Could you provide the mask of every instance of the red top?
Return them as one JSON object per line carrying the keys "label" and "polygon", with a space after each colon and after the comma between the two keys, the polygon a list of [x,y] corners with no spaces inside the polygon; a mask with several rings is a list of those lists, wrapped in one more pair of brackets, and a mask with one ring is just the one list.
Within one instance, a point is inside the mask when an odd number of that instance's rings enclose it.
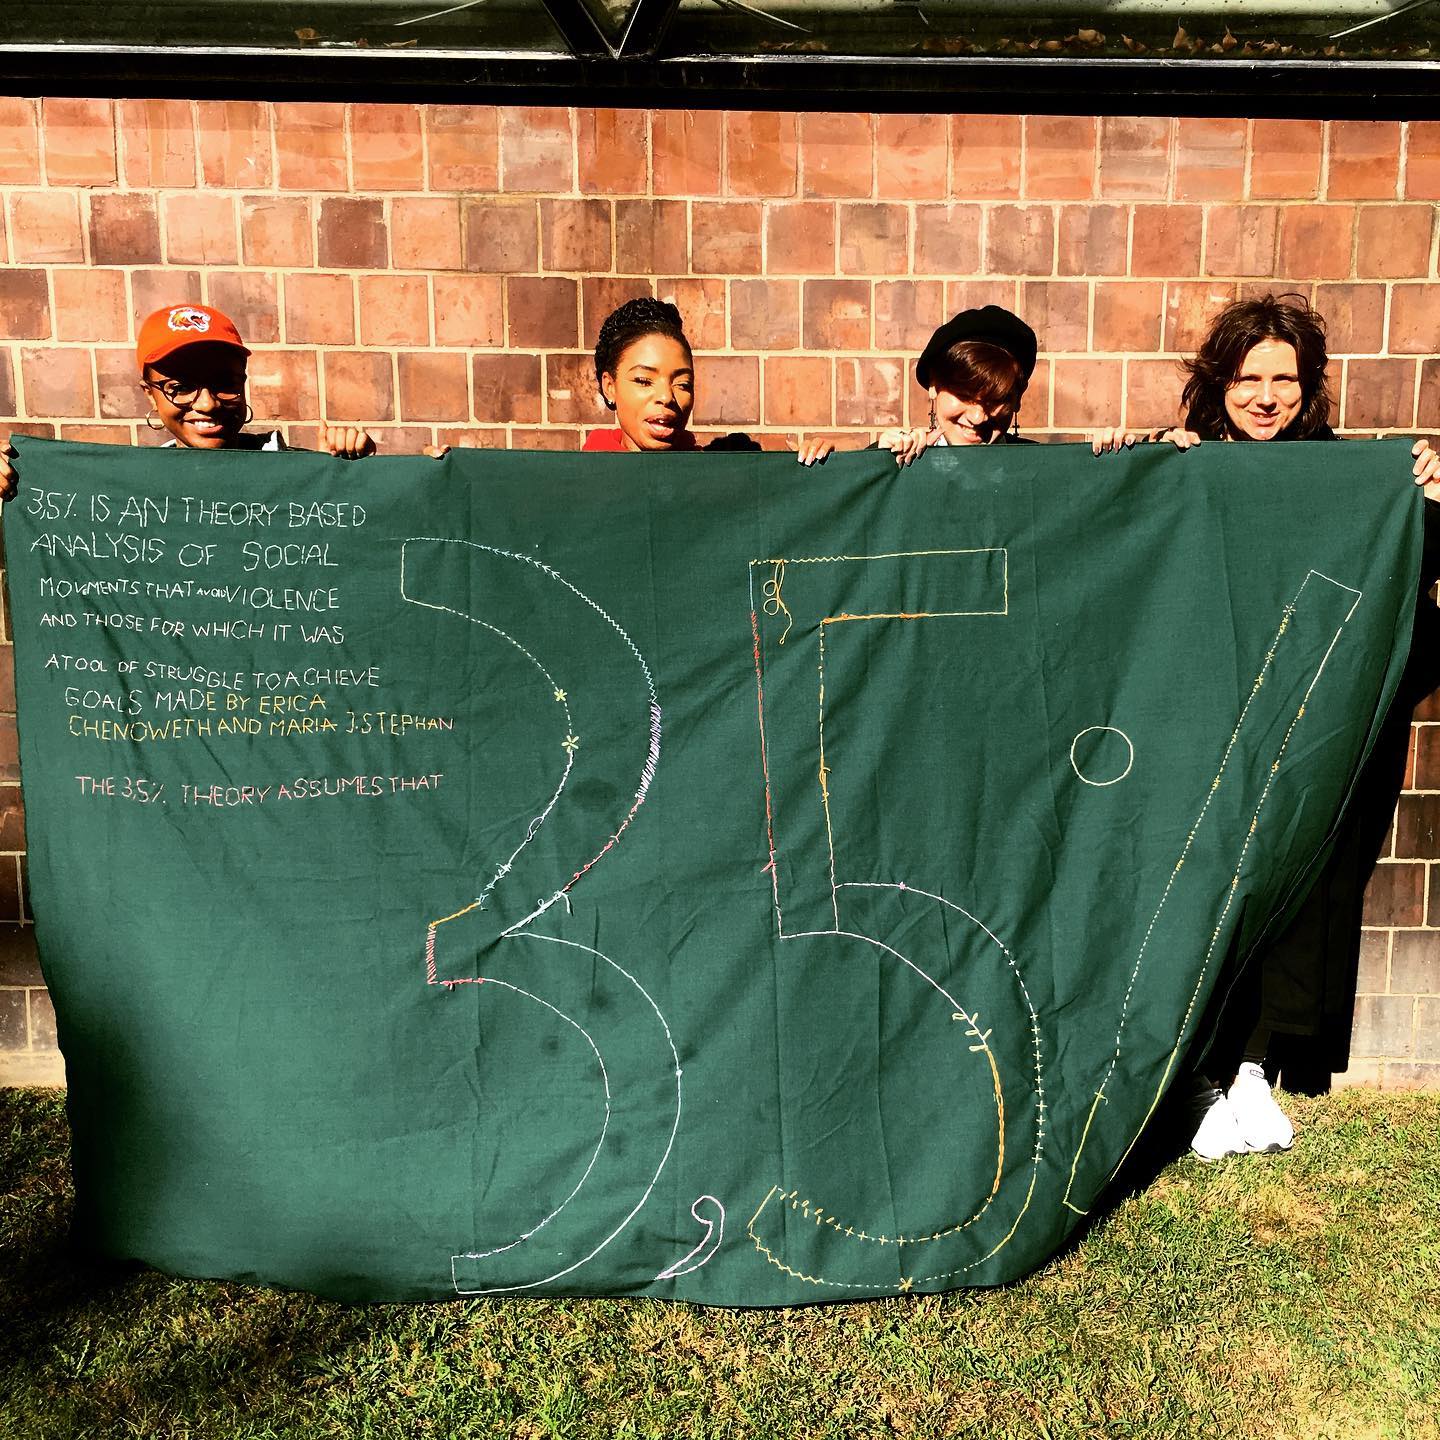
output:
{"label": "red top", "polygon": [[[593,452],[624,452],[628,450],[623,431],[619,427],[593,431],[587,436],[582,446],[582,451]],[[687,430],[679,433],[674,444],[670,448],[674,450],[686,450],[695,448],[696,443],[692,434]]]}

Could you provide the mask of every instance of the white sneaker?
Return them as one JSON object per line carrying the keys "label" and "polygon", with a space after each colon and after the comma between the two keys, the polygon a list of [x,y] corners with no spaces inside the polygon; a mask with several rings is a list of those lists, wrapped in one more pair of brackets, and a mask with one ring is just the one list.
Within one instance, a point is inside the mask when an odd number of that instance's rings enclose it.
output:
{"label": "white sneaker", "polygon": [[1293,1143],[1294,1126],[1277,1104],[1261,1065],[1251,1062],[1241,1064],[1226,1097],[1246,1146],[1254,1152],[1275,1153],[1289,1149]]}
{"label": "white sneaker", "polygon": [[1226,1156],[1246,1153],[1249,1148],[1242,1135],[1234,1113],[1227,1099],[1218,1089],[1206,1085],[1197,1087],[1193,1100],[1194,1112],[1202,1116],[1191,1140],[1191,1152],[1204,1161],[1213,1161]]}

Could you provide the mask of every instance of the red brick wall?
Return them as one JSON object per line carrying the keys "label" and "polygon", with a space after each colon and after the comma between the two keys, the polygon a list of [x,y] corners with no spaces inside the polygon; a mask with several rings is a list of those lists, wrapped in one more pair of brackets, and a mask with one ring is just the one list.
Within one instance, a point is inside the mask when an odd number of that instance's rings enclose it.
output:
{"label": "red brick wall", "polygon": [[[1021,417],[1027,433],[1069,438],[1099,423],[1152,424],[1175,417],[1176,356],[1194,346],[1210,315],[1239,294],[1285,288],[1306,292],[1329,319],[1339,428],[1352,434],[1440,430],[1440,279],[1435,271],[1435,200],[1440,198],[1440,123],[584,110],[227,102],[0,99],[0,426],[71,437],[149,443],[130,352],[137,317],[175,299],[202,299],[230,311],[253,347],[251,395],[258,420],[280,423],[301,443],[316,416],[376,425],[387,449],[412,450],[429,441],[571,448],[604,416],[594,398],[587,350],[607,309],[638,292],[674,298],[700,353],[699,426],[747,429],[776,447],[817,432],[860,445],[880,427],[924,416],[910,361],[937,321],[962,306],[993,300],[1021,311],[1041,334],[1042,358]],[[1440,1084],[1440,831],[1440,702],[1432,699],[1416,728],[1417,752],[1391,845],[1372,888],[1352,1078],[1389,1085]],[[23,930],[0,931],[0,1078],[53,1068],[53,1020]],[[23,859],[13,716],[0,714],[0,921],[23,924]],[[0,662],[0,711],[14,711],[9,651]]]}

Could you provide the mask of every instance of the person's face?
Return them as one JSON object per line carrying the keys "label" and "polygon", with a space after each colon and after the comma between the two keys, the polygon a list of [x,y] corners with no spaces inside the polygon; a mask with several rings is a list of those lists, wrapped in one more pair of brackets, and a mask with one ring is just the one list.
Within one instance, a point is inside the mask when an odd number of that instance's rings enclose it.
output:
{"label": "person's face", "polygon": [[1303,402],[1295,348],[1289,342],[1266,338],[1253,347],[1243,357],[1238,374],[1226,390],[1224,404],[1231,427],[1252,440],[1271,440],[1284,431],[1299,415]]}
{"label": "person's face", "polygon": [[202,342],[183,347],[155,364],[145,367],[142,383],[163,426],[184,447],[208,449],[231,446],[245,423],[246,356],[230,345]]}
{"label": "person's face", "polygon": [[980,402],[964,398],[946,390],[932,388],[930,392],[936,425],[948,446],[990,444],[1005,434],[1013,421],[1014,411],[1006,406],[987,410]]}
{"label": "person's face", "polygon": [[602,393],[613,406],[628,449],[644,451],[661,451],[673,448],[688,425],[694,403],[693,361],[685,347],[669,335],[651,334],[632,342],[620,355],[613,372],[601,376]]}

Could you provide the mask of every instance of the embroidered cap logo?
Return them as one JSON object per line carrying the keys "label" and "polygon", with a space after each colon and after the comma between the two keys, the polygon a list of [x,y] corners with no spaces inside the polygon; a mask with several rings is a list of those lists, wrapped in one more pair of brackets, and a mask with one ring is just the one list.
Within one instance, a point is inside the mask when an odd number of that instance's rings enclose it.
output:
{"label": "embroidered cap logo", "polygon": [[188,307],[179,307],[169,313],[168,324],[171,331],[193,331],[206,332],[210,327],[210,317],[203,311]]}

